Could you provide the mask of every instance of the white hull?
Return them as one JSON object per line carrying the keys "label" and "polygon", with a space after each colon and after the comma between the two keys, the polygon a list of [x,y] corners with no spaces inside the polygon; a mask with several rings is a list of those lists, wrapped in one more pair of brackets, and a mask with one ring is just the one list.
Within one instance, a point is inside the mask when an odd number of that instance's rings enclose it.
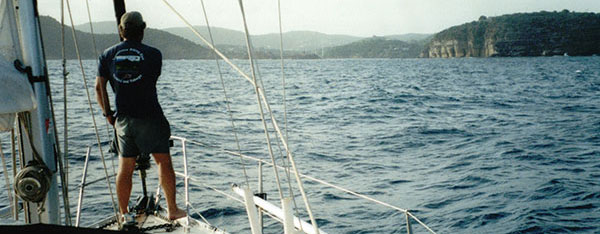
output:
{"label": "white hull", "polygon": [[[179,233],[206,234],[228,234],[228,233],[215,227],[195,219],[189,218],[190,223],[188,226],[186,217],[171,221],[166,218],[166,213],[162,211],[158,214],[149,214],[151,215],[141,214],[137,215],[135,219],[136,224],[136,228],[144,231],[144,233],[163,233],[167,232],[176,234]],[[119,230],[119,224],[115,221],[113,217],[111,217],[106,219],[106,220],[91,226],[95,227],[107,226],[104,229],[109,230]],[[110,222],[108,226],[105,225]]]}

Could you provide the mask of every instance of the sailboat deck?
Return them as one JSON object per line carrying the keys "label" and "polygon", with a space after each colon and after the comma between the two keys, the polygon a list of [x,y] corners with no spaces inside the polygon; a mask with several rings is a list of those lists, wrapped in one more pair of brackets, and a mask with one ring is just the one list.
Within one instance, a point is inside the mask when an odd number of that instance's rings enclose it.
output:
{"label": "sailboat deck", "polygon": [[[166,213],[162,212],[156,215],[152,214],[149,215],[145,214],[138,214],[135,218],[136,224],[136,228],[143,231],[145,233],[163,233],[167,232],[172,233],[183,233],[206,234],[227,234],[227,232],[218,229],[212,226],[194,219],[190,218],[190,225],[186,225],[187,221],[185,217],[172,221],[167,220],[165,217]],[[104,228],[107,230],[119,230],[119,224],[112,219],[112,223]]]}

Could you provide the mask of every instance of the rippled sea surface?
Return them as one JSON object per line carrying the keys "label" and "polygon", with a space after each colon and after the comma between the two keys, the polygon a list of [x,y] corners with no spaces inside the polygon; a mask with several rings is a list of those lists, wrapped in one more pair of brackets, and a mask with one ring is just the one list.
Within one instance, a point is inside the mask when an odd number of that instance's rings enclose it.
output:
{"label": "rippled sea surface", "polygon": [[[600,57],[549,57],[540,58],[334,60],[293,60],[285,62],[287,125],[289,144],[301,172],[411,211],[437,233],[600,233]],[[159,99],[171,124],[173,134],[209,144],[217,148],[188,145],[191,175],[198,180],[191,187],[192,205],[211,223],[234,233],[250,233],[243,205],[204,187],[208,185],[229,192],[231,183],[244,184],[245,180],[240,159],[228,156],[216,149],[237,149],[215,61],[165,61],[159,84]],[[404,214],[309,181],[303,181],[320,228],[330,233],[406,233]],[[68,101],[70,186],[71,210],[76,210],[77,186],[80,181],[86,148],[96,141],[81,74],[76,61],[69,61]],[[251,84],[221,63],[242,153],[270,160],[254,92]],[[260,68],[257,72],[263,80],[274,115],[285,130],[279,60],[259,61]],[[82,222],[87,225],[112,212],[106,181],[86,188]],[[63,130],[63,94],[60,61],[49,61],[60,142]],[[266,166],[263,171],[269,200],[279,205],[273,169]],[[93,147],[88,181],[104,176],[98,148]],[[257,188],[257,163],[245,161],[251,187]],[[92,99],[95,61],[84,61]],[[176,143],[173,152],[176,170],[182,170],[180,143]],[[266,220],[266,233],[281,233],[279,224]],[[151,192],[157,187],[155,168],[148,179]],[[98,122],[102,141],[108,141],[106,124]],[[275,156],[281,165],[281,145],[273,143]],[[233,61],[249,74],[249,67],[245,61]],[[113,155],[106,154],[108,169],[112,173]],[[418,233],[427,232],[413,220],[413,230]],[[279,171],[287,195],[287,179],[283,171]],[[97,106],[93,100],[97,120],[102,120]],[[6,153],[8,136],[1,134]],[[141,190],[137,181],[133,192],[138,195]],[[270,128],[270,137],[275,140],[276,133]],[[183,183],[178,183],[178,191],[183,192]]]}

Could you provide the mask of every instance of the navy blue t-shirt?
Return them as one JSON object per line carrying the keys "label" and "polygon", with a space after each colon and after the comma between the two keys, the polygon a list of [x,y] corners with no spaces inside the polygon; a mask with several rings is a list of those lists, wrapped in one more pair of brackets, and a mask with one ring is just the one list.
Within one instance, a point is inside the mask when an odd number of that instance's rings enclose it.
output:
{"label": "navy blue t-shirt", "polygon": [[162,58],[161,52],[157,49],[138,42],[128,41],[124,41],[105,50],[99,58],[98,72],[97,75],[108,79],[112,88],[115,93],[115,99],[117,115],[124,115],[136,118],[143,118],[159,116],[163,113],[157,98],[156,85],[158,78],[161,74]]}

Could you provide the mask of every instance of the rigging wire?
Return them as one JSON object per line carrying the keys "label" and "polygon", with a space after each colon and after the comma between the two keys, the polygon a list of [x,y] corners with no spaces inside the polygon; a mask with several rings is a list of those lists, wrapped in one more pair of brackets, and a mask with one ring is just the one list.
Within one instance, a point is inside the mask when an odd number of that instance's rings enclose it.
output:
{"label": "rigging wire", "polygon": [[[32,160],[30,161],[37,161],[42,165],[47,167],[47,166],[38,154],[30,134],[31,129],[27,127],[26,122],[29,123],[31,122],[30,116],[30,112],[21,112],[17,114],[17,123],[19,130],[19,153],[21,166],[21,170],[26,167],[24,148],[25,150],[25,141],[29,144],[28,149],[31,150]],[[34,214],[30,212],[29,209],[33,209],[35,207],[30,207],[30,202],[24,201],[25,213],[25,223],[30,222],[32,218],[31,215]],[[44,203],[38,203],[38,212],[36,212],[38,220],[41,220],[41,215],[40,209],[44,209],[43,208]],[[44,196],[44,202],[46,197]]]}
{"label": "rigging wire", "polygon": [[283,39],[282,21],[281,14],[281,2],[282,1],[278,0],[278,15],[279,25],[280,47],[280,58],[281,70],[282,86],[283,96],[284,118],[284,123],[285,139],[289,144],[288,131],[287,111],[286,92],[286,84],[284,64],[284,60]]}
{"label": "rigging wire", "polygon": [[[69,201],[68,192],[68,152],[67,154],[68,147],[66,139],[67,137],[67,130],[66,126],[67,121],[66,80],[66,64],[64,42],[65,44],[64,27],[64,10],[63,1],[61,0],[61,41],[63,45],[61,50],[62,54],[63,74],[63,80],[64,98],[65,98],[63,103],[64,107],[64,117],[65,125],[64,129],[65,145],[65,150],[64,155],[60,153],[58,137],[55,124],[53,124],[55,141],[55,148],[56,152],[55,157],[58,160],[61,183],[62,195],[64,205],[63,205],[65,212],[65,224],[69,226],[71,225],[71,218]],[[56,124],[55,118],[54,106],[52,101],[51,92],[48,92],[52,116],[52,122]],[[50,85],[48,81],[48,88]]]}
{"label": "rigging wire", "polygon": [[[207,184],[205,184],[198,180],[193,177],[189,177],[190,181],[198,183],[201,186],[203,186],[211,190],[224,196],[224,197],[238,202],[244,204],[244,201],[243,201],[239,198],[225,192]],[[275,220],[280,222],[283,223],[283,221],[276,216],[268,212],[264,213],[269,216]],[[175,173],[180,176],[185,177],[185,175],[181,173],[177,172]],[[197,212],[191,203],[190,205],[196,213]],[[194,143],[198,143],[200,142],[196,142]]]}
{"label": "rigging wire", "polygon": [[[238,152],[241,153],[241,149],[234,120],[232,111],[231,110],[230,103],[224,82],[223,76],[220,64],[216,53],[213,53],[214,59],[216,63],[223,92],[228,113],[231,121],[232,129],[234,136]],[[200,0],[204,16],[208,31],[211,44],[214,44],[214,40],[213,36],[204,4],[204,0]],[[246,165],[243,158],[240,157],[241,164],[242,166],[246,184],[249,189],[249,179],[246,168]]]}
{"label": "rigging wire", "polygon": [[[54,108],[53,99],[50,92],[48,92],[48,99],[50,108],[51,116],[51,120],[53,131],[54,142],[53,146],[54,152],[54,160],[58,162],[58,167],[57,171],[59,172],[61,183],[62,192],[63,192],[62,196],[64,205],[65,213],[65,221],[67,225],[71,225],[71,215],[69,210],[70,208],[68,197],[68,182],[66,177],[64,165],[61,151],[60,150],[59,142],[57,132],[55,113]],[[46,86],[48,87],[50,86],[49,81]]]}
{"label": "rigging wire", "polygon": [[[279,151],[279,155],[282,161],[282,163],[285,168],[289,167],[288,165],[279,141],[275,141],[275,145],[276,145]],[[261,87],[266,87],[265,86],[262,77],[263,77],[260,71],[260,67],[258,62],[255,58],[255,66],[258,81],[260,82]],[[294,196],[293,189],[292,191],[291,179],[289,171],[286,171],[286,176],[288,184],[290,195],[292,197],[293,205],[295,206],[296,204]],[[268,115],[272,118],[274,118],[274,113],[269,110]],[[267,95],[265,89],[263,88],[263,92],[265,92],[265,102],[268,103],[268,100],[266,99]],[[287,150],[286,152],[285,156],[286,154],[287,156]],[[252,42],[250,45],[252,46]]]}
{"label": "rigging wire", "polygon": [[[92,36],[92,40],[94,52],[94,54],[96,57],[97,59],[98,55],[97,44],[95,39],[95,35],[92,22],[91,14],[89,4],[89,0],[85,0],[86,4],[87,11],[88,15],[89,26],[90,28],[90,32]],[[96,65],[98,65],[98,61],[96,58],[95,63],[96,61]],[[109,134],[108,128],[107,131]]]}
{"label": "rigging wire", "polygon": [[[300,217],[299,214],[297,207],[297,203],[296,203],[292,185],[291,180],[290,171],[285,171],[289,192],[293,202],[293,206],[297,216]],[[279,155],[282,161],[283,167],[285,168],[289,168],[288,161],[284,155],[281,145],[279,141],[275,141],[275,145],[276,145],[279,151]],[[255,67],[257,75],[256,77],[260,83],[261,87],[265,87],[262,77],[263,77],[261,73],[259,64],[257,60],[255,58]],[[265,89],[263,88],[261,92],[265,92],[264,97],[264,102],[269,103],[267,99],[268,94],[267,96]],[[269,109],[268,115],[272,118],[270,119],[274,118],[274,113]],[[289,154],[288,153],[287,150],[285,155]],[[299,228],[302,230],[302,227]],[[252,46],[252,42],[250,45]],[[271,122],[272,126],[273,122]]]}
{"label": "rigging wire", "polygon": [[66,67],[66,63],[65,40],[65,34],[64,11],[64,0],[61,0],[61,40],[62,46],[61,51],[62,55],[61,66],[62,64],[63,86],[63,143],[64,145],[63,158],[66,163],[65,172],[65,176],[67,182],[68,180],[68,170],[69,166],[68,159],[68,112],[67,80],[68,73]]}
{"label": "rigging wire", "polygon": [[[98,145],[104,169],[107,184],[111,198],[112,202],[113,209],[115,214],[115,217],[119,217],[114,196],[112,190],[111,181],[110,181],[106,163],[105,161],[104,152],[103,153],[101,142],[93,108],[88,87],[84,69],[81,57],[75,32],[71,9],[70,8],[69,0],[66,0],[67,6],[68,11],[71,23],[71,29],[74,42],[75,48],[79,63],[82,74],[84,84],[84,88],[86,92],[89,108]],[[121,220],[117,218],[118,223],[120,224]]]}
{"label": "rigging wire", "polygon": [[[270,116],[272,125],[277,134],[280,138],[281,143],[283,144],[288,156],[288,159],[294,170],[299,189],[304,200],[305,205],[312,224],[315,229],[315,233],[319,233],[316,221],[313,216],[312,211],[303,187],[295,162],[287,144],[287,138],[284,137],[281,131],[273,114],[273,112],[267,99],[267,96],[264,89],[264,85],[262,81],[259,76],[262,87],[262,90],[256,81],[256,76],[254,71],[254,67],[259,74],[260,72],[259,67],[255,67],[254,61],[252,57],[252,44],[250,39],[244,12],[243,7],[242,0],[239,0],[239,4],[244,22],[244,26],[245,30],[248,49],[249,58],[251,63],[252,73],[254,84],[255,89],[257,94],[257,98],[261,98]],[[264,126],[268,145],[272,159],[273,163],[275,164],[270,143],[270,138],[268,134],[268,130],[266,126]],[[263,115],[261,102],[259,101],[260,110],[261,118],[263,121],[263,126],[265,123]],[[280,187],[280,183],[276,167],[275,168],[277,184]]]}
{"label": "rigging wire", "polygon": [[[88,16],[90,31],[92,38],[92,40],[94,51],[96,67],[98,67],[98,61],[99,53],[98,53],[96,40],[92,22],[91,14],[89,4],[89,0],[85,0]],[[107,133],[107,138],[110,142],[111,137],[110,133],[110,129],[108,121],[108,119],[104,119],[106,120],[104,121]],[[116,173],[115,164],[114,162],[115,158],[114,154],[111,158],[111,162],[113,171],[113,173]]]}
{"label": "rigging wire", "polygon": [[[60,176],[62,187],[62,195],[64,205],[65,213],[65,221],[66,225],[71,225],[71,219],[69,207],[68,196],[68,192],[65,179],[62,161],[60,157],[60,153],[57,148],[56,146],[55,150],[59,152],[55,152],[55,160],[58,160],[59,166],[58,170],[60,174]],[[18,113],[17,118],[19,122],[24,129],[23,131],[28,141],[30,149],[31,149],[33,158],[37,162],[50,170],[45,162],[35,148],[33,139],[25,122],[26,116],[25,112]],[[38,204],[37,212],[39,216],[44,210],[43,206],[45,205],[46,196],[44,196],[44,200]],[[20,162],[23,163],[24,159],[23,157]],[[57,171],[51,171],[51,173],[55,173]],[[26,166],[21,165],[23,169]],[[56,134],[54,138],[57,138]],[[54,131],[56,132],[56,128]]]}
{"label": "rigging wire", "polygon": [[[21,112],[17,114],[17,119],[19,126],[19,133],[21,138],[19,138],[20,142],[20,155],[21,169],[25,168],[28,165],[24,165],[25,159],[24,148],[26,148],[22,145],[24,141],[21,139],[24,136],[27,141],[29,145],[29,149],[31,150],[32,160],[45,167],[49,169],[47,165],[36,150],[33,139],[31,135],[31,130],[26,123],[30,123],[31,121],[29,114],[29,112]],[[42,201],[37,204],[37,210],[38,220],[41,220],[41,215],[44,209],[43,207],[45,204],[46,196],[44,196]],[[31,218],[26,215],[25,219],[26,223]],[[29,202],[25,202],[24,204],[27,210]],[[52,174],[56,171],[51,171]],[[63,199],[65,198],[63,192]]]}
{"label": "rigging wire", "polygon": [[[295,174],[297,182],[299,186],[299,189],[303,198],[306,208],[312,223],[316,224],[316,220],[315,220],[311,210],[310,205],[308,201],[308,198],[305,193],[300,176],[298,176],[299,171],[297,169],[295,162],[287,144],[287,140],[284,137],[281,130],[278,125],[272,110],[268,101],[267,96],[264,89],[260,89],[260,86],[256,86],[258,90],[258,93],[261,97],[269,114],[272,126],[280,140],[276,142],[279,147],[279,141],[283,145],[288,156],[287,160],[291,164]],[[264,87],[264,85],[260,76],[260,71],[258,67],[256,67],[257,71],[259,74],[258,78],[260,79],[260,84]],[[282,159],[284,163],[284,167],[285,165],[286,159]],[[314,231],[317,233],[319,231]],[[283,152],[282,150],[279,151]]]}
{"label": "rigging wire", "polygon": [[[30,132],[31,131],[33,130],[29,129],[26,123],[27,122],[31,122],[30,121],[26,121],[26,116],[25,112],[20,112],[22,113],[18,113],[18,120],[24,129],[24,134],[26,138],[27,139],[32,152],[33,159],[42,165],[43,165],[47,166],[36,149],[34,143],[33,139]],[[26,165],[22,165],[24,169]]]}
{"label": "rigging wire", "polygon": [[[261,73],[259,64],[257,60],[255,58],[255,66],[257,74],[256,78],[260,81],[260,85],[263,87],[262,92],[264,92],[264,99],[263,101],[268,104],[267,96],[266,91],[264,88],[265,86],[262,77],[263,77]],[[297,211],[297,206],[291,183],[290,171],[285,171],[286,173],[286,177],[291,198],[292,198],[293,204],[296,211],[296,215],[299,216],[299,214]],[[275,143],[279,151],[279,152],[284,168],[289,168],[288,161],[285,157],[279,141],[275,141]],[[274,117],[274,113],[269,109],[268,113],[272,120]],[[281,38],[282,33],[280,29],[280,42],[282,41]],[[282,51],[282,46],[281,44],[280,51]],[[286,149],[286,154],[287,156],[288,152]],[[252,46],[252,43],[250,43],[250,46]],[[283,61],[280,62],[283,64]],[[287,138],[284,139],[287,141]],[[273,124],[273,122],[270,123]],[[299,228],[302,229],[302,227]],[[283,65],[282,68],[283,70]]]}
{"label": "rigging wire", "polygon": [[200,34],[176,9],[165,0],[162,0],[165,5],[170,8],[173,13],[177,15],[196,36],[220,57],[224,60],[223,61],[230,65],[232,69],[233,69],[239,73],[237,74],[239,74],[253,85],[254,85],[254,83],[252,79],[228,58],[222,53],[211,43]]}
{"label": "rigging wire", "polygon": [[[316,229],[319,229],[316,226],[316,221],[313,216],[309,201],[304,189],[296,164],[292,154],[288,147],[287,142],[283,137],[281,130],[278,125],[276,120],[272,114],[271,115],[272,126],[273,126],[279,137],[282,144],[288,153],[288,159],[292,166],[296,180],[298,184],[298,187],[303,198],[305,205],[307,211],[311,220],[311,222]],[[269,103],[266,100],[265,94],[259,88],[259,92],[265,103],[266,109],[267,107],[268,112],[272,113]],[[319,234],[318,230],[314,231]]]}
{"label": "rigging wire", "polygon": [[[264,94],[261,88],[255,84],[252,78],[244,72],[236,65],[222,53],[211,43],[202,36],[175,8],[165,0],[162,0],[168,8],[182,20],[186,25],[201,41],[218,55],[228,64],[245,79],[251,83],[258,91],[260,97],[265,101],[266,99]],[[302,196],[309,215],[313,224],[317,224],[310,208],[310,204],[308,203],[308,199],[304,190],[302,182],[292,154],[289,150],[286,142],[281,131],[278,126],[276,121],[274,117],[272,116],[273,125],[277,134],[282,142],[284,147],[289,152],[288,155],[290,161]],[[264,105],[269,109],[270,109],[268,102]]]}
{"label": "rigging wire", "polygon": [[[293,206],[295,210],[297,216],[300,217],[297,207],[298,207],[295,198],[291,181],[290,171],[285,171],[289,192],[293,202]],[[284,168],[289,168],[288,162],[289,160],[285,157],[279,141],[274,141],[279,151],[279,154]],[[263,77],[260,70],[259,61],[254,59],[257,79],[260,83],[259,87],[265,87],[262,77]],[[264,88],[260,91],[265,93],[263,101],[268,104],[267,95]],[[269,109],[268,113],[271,119],[275,118],[274,117],[274,113]],[[280,38],[282,33],[280,29]],[[289,153],[286,149],[286,155]],[[250,47],[254,44],[250,43]],[[285,139],[287,142],[287,135]],[[282,45],[280,50],[282,50]],[[271,121],[271,126],[273,123]],[[299,228],[302,230],[302,227]]]}
{"label": "rigging wire", "polygon": [[[264,111],[263,107],[259,93],[259,84],[256,82],[257,80],[255,68],[255,63],[253,57],[252,45],[250,39],[250,35],[248,29],[242,0],[238,0],[242,16],[245,33],[246,42],[252,77],[254,84],[256,95],[257,102],[260,115],[264,130],[268,150],[273,164],[276,164],[275,158],[274,156],[268,129],[264,115]],[[281,200],[283,201],[284,198],[283,193],[281,188],[281,184],[279,176],[278,169],[274,166],[274,171],[279,194]]]}
{"label": "rigging wire", "polygon": [[[201,218],[205,223],[211,226],[213,226],[199,211],[195,208],[191,202],[187,201],[187,204],[185,205],[189,205],[189,206],[195,214]],[[186,196],[180,191],[176,191],[179,196]]]}
{"label": "rigging wire", "polygon": [[[305,174],[300,174],[300,176],[311,181],[324,185],[329,187],[349,194],[354,196],[383,206],[406,214],[412,218],[420,224],[431,233],[435,234],[435,232],[419,219],[408,210],[390,204],[351,190],[328,182],[324,180]],[[233,157],[242,157],[248,160],[256,162],[262,163],[268,166],[272,166],[274,165],[266,160],[242,154],[229,150],[220,147],[215,145],[208,144],[194,140],[186,139],[186,142],[190,143],[190,144],[203,147],[217,150],[222,152]],[[199,183],[200,185],[216,190],[199,180],[194,177],[188,177],[193,182]],[[184,173],[177,172],[175,173],[179,176],[185,177]],[[290,170],[290,169],[277,165],[280,169],[285,170]],[[237,199],[235,199],[239,202],[243,202]]]}
{"label": "rigging wire", "polygon": [[[300,174],[300,176],[309,180],[325,185],[352,195],[375,203],[407,214],[413,218],[413,219],[419,223],[429,231],[434,234],[436,233],[424,223],[406,209],[401,208],[376,199],[370,197],[362,194],[328,182],[305,174]],[[245,155],[239,155],[235,152],[223,149],[219,149],[233,156],[243,157],[249,160],[260,162],[270,166],[274,166],[267,161],[249,156]],[[212,146],[204,144],[200,142],[193,141],[188,139],[188,142],[206,147],[212,147],[216,148],[216,146]],[[280,168],[284,170],[289,170],[284,168]],[[189,178],[193,181],[194,181],[194,178]],[[276,167],[281,167],[280,165]]]}
{"label": "rigging wire", "polygon": [[233,69],[238,72],[241,76],[251,83],[254,87],[259,90],[259,93],[262,93],[261,88],[258,86],[254,84],[256,84],[254,80],[244,72],[236,65],[233,63],[223,54],[210,42],[201,35],[177,10],[170,4],[165,0],[163,0],[163,3],[173,11],[173,13],[179,17],[195,35],[220,57],[224,60],[223,61],[230,65],[232,69]]}
{"label": "rigging wire", "polygon": [[[281,1],[279,0],[277,1],[278,11],[279,34],[280,42],[280,67],[281,73],[280,73],[282,81],[282,94],[284,113],[284,123],[285,139],[289,144],[288,131],[287,111],[286,90],[286,84],[284,62],[283,37],[281,6]],[[291,183],[290,172],[288,164],[286,162],[289,157],[287,157],[288,151],[286,151],[286,157],[283,158],[284,166],[288,182],[288,184],[295,212],[296,212],[296,216],[300,217],[295,197],[293,191]],[[300,230],[303,231],[302,225],[300,225]]]}
{"label": "rigging wire", "polygon": [[[290,173],[289,171],[285,171],[289,193],[291,198],[292,198],[294,211],[296,212],[296,216],[300,217],[292,186]],[[259,62],[254,58],[255,65],[253,66],[256,70],[256,78],[260,83],[259,89],[261,87],[265,87],[260,70]],[[285,162],[287,161],[285,157],[279,141],[275,141],[275,145],[277,146],[280,157],[284,168],[289,168],[289,165]],[[274,112],[269,111],[268,113],[272,119]],[[267,95],[265,93],[264,101],[268,103],[268,100],[266,100]],[[272,140],[269,133],[267,135],[271,141]],[[299,230],[303,231],[303,227],[301,225]],[[277,183],[279,187],[280,185],[279,179]],[[264,89],[263,89],[263,92],[267,92]],[[252,43],[249,44],[252,46]],[[269,131],[271,130],[266,130]]]}

